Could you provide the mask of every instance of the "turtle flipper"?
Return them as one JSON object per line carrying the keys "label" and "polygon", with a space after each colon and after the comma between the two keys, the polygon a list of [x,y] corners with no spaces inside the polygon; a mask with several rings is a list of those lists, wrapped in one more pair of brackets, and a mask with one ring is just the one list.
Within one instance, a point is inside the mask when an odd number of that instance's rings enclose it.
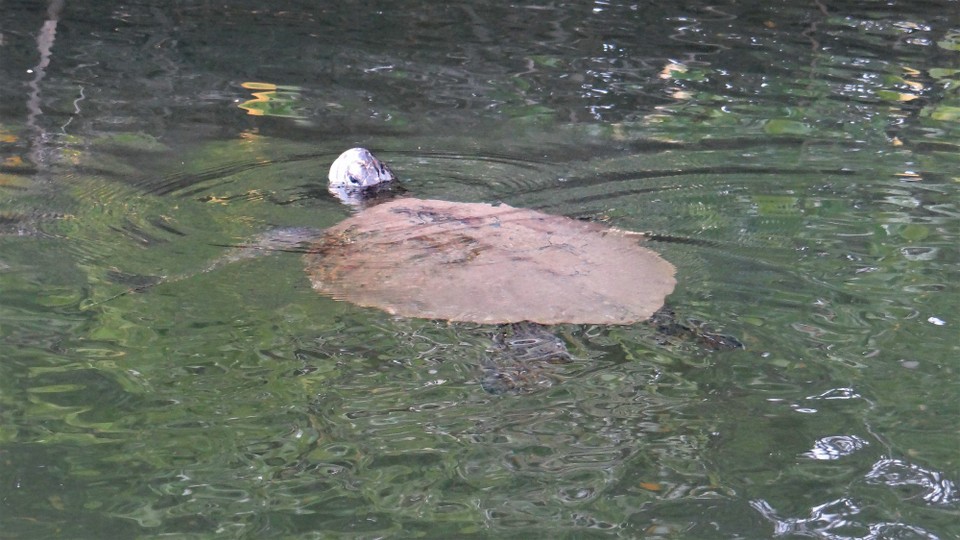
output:
{"label": "turtle flipper", "polygon": [[685,323],[679,320],[674,310],[669,306],[662,306],[650,319],[650,323],[663,335],[692,340],[708,349],[715,350],[745,349],[744,344],[735,337],[714,332],[709,329],[708,325],[699,321],[692,320]]}
{"label": "turtle flipper", "polygon": [[493,338],[493,343],[483,361],[484,375],[480,385],[490,394],[514,394],[527,393],[552,386],[555,381],[553,366],[571,362],[572,358],[563,341],[543,326],[531,323],[501,324]]}
{"label": "turtle flipper", "polygon": [[323,231],[308,228],[297,227],[293,228],[281,228],[269,230],[242,244],[222,245],[221,247],[231,248],[229,252],[210,263],[202,272],[209,272],[229,264],[281,252],[306,253],[312,244],[322,237]]}

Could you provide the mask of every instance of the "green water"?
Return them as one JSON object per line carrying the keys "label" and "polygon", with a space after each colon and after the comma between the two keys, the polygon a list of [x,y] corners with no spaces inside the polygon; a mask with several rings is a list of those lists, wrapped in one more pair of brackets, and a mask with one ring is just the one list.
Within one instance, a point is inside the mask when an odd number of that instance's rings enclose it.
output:
{"label": "green water", "polygon": [[[97,5],[6,2],[2,11],[0,131],[0,536],[12,538],[534,538],[960,538],[960,363],[960,254],[960,3],[910,3],[544,4],[465,3],[209,4],[198,2]],[[678,288],[667,300],[680,323],[734,336],[745,349],[716,350],[650,326],[551,326],[573,359],[551,367],[551,385],[525,394],[490,394],[481,385],[497,327],[400,318],[318,296],[311,289],[298,253],[279,253],[202,272],[229,248],[277,227],[327,228],[351,214],[324,189],[326,169],[341,150],[368,145],[393,167],[410,193],[426,198],[506,203],[652,234],[648,245],[677,267]]]}

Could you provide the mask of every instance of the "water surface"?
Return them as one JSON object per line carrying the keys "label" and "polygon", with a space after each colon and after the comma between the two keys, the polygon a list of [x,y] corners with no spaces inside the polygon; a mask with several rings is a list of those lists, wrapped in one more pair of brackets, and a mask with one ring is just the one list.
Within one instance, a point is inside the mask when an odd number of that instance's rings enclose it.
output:
{"label": "water surface", "polygon": [[[126,3],[122,5],[7,1],[0,17],[0,160],[0,464],[0,523],[12,538],[291,537],[954,538],[960,536],[957,340],[960,135],[960,4],[947,0],[909,3],[734,2],[673,4],[578,2],[519,5],[500,3]],[[417,197],[504,203],[650,233],[649,245],[678,268],[678,286],[668,300],[679,322],[735,336],[746,348],[719,351],[648,326],[551,326],[573,357],[550,374],[551,385],[530,393],[493,395],[482,384],[497,327],[399,318],[315,295],[294,252],[204,270],[228,248],[276,227],[329,227],[351,213],[325,192],[325,170],[340,151],[359,144],[377,150]]]}

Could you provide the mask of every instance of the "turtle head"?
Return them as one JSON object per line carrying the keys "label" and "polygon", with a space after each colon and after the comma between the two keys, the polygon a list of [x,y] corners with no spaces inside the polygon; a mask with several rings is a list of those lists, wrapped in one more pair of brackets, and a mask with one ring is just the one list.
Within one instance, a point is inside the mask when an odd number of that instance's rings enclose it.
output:
{"label": "turtle head", "polygon": [[342,153],[331,166],[328,177],[330,187],[357,189],[361,189],[393,181],[395,176],[389,167],[374,156],[369,150],[362,148],[353,148]]}
{"label": "turtle head", "polygon": [[328,176],[328,190],[343,202],[352,206],[363,206],[366,199],[370,198],[375,195],[383,188],[388,188],[396,178],[391,169],[365,148],[352,148],[342,153],[331,166]]}

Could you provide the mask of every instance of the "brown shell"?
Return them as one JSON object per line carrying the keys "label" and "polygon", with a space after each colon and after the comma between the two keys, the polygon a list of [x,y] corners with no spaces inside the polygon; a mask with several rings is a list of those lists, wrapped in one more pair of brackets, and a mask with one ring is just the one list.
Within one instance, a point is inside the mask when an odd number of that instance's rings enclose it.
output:
{"label": "brown shell", "polygon": [[306,267],[314,289],[334,298],[401,316],[494,324],[527,321],[545,324],[569,323],[628,324],[648,319],[661,305],[675,286],[674,267],[654,252],[637,244],[642,235],[602,227],[596,224],[509,206],[403,198],[372,207],[327,230],[315,249],[306,256]]}

